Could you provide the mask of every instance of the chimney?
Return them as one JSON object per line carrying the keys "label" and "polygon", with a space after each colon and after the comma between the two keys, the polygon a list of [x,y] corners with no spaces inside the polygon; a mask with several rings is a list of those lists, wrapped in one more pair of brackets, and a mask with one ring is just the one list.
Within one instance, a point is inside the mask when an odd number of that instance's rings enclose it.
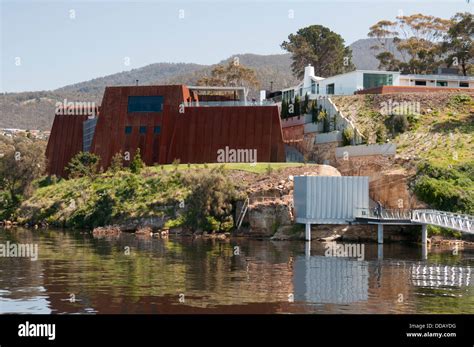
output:
{"label": "chimney", "polygon": [[310,64],[307,64],[309,65],[305,67],[304,75],[305,79],[308,77],[314,77],[315,75],[314,71],[314,67]]}

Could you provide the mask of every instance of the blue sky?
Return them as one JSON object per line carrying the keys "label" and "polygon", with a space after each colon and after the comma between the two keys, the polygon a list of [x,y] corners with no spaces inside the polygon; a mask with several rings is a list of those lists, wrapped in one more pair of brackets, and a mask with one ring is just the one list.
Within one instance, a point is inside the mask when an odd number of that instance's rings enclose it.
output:
{"label": "blue sky", "polygon": [[[225,0],[207,1],[68,1],[1,0],[1,63],[0,92],[10,92],[55,89],[62,86],[144,66],[155,62],[191,62],[203,64],[212,64],[238,53],[274,54],[283,53],[279,45],[291,33],[302,27],[314,24],[324,25],[342,35],[347,44],[366,37],[369,26],[381,19],[394,19],[401,9],[403,14],[422,13],[448,18],[459,11],[473,11],[473,1],[462,0],[348,1],[331,0],[281,1],[270,0],[250,1]],[[180,18],[180,11],[184,9],[184,18]],[[295,18],[289,18],[292,12]]]}

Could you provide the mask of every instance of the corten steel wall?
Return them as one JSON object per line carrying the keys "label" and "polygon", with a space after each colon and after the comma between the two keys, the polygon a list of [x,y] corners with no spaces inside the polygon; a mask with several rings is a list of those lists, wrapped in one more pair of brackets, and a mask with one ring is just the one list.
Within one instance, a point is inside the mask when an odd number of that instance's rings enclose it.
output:
{"label": "corten steel wall", "polygon": [[55,175],[63,177],[66,176],[64,169],[70,161],[73,156],[82,150],[83,140],[83,122],[89,117],[86,115],[55,115],[51,132],[46,150],[47,166],[47,173],[51,175]]}
{"label": "corten steel wall", "polygon": [[238,107],[187,107],[184,114],[178,115],[175,119],[174,130],[170,139],[166,143],[170,145],[167,149],[166,162],[169,163],[178,157],[182,163],[209,163],[217,161],[217,151],[227,146],[231,149],[257,149],[257,162],[282,162],[286,160],[279,114],[277,106],[240,106]]}
{"label": "corten steel wall", "polygon": [[[120,152],[130,152],[132,158],[137,148],[140,148],[142,158],[147,165],[166,162],[159,156],[163,153],[159,145],[168,142],[168,133],[172,127],[174,122],[173,118],[180,115],[179,108],[181,103],[192,96],[184,85],[171,85],[169,86],[147,86],[125,87],[107,87],[104,96],[101,108],[101,112],[94,135],[91,151],[101,156],[101,164],[104,168],[108,167],[114,154]],[[128,113],[128,96],[163,96],[163,112],[142,112]],[[147,126],[146,134],[139,134],[139,126]],[[132,126],[132,134],[125,134],[125,126]],[[153,130],[155,126],[161,126],[161,134],[155,134]]]}
{"label": "corten steel wall", "polygon": [[283,140],[286,142],[296,141],[300,141],[303,140],[304,136],[304,125],[296,125],[298,126],[287,127],[282,129],[283,135]]}
{"label": "corten steel wall", "polygon": [[[227,146],[231,149],[257,149],[257,162],[281,162],[286,161],[279,114],[277,106],[207,107],[184,107],[184,113],[180,112],[180,105],[185,101],[196,101],[197,95],[183,85],[165,86],[106,87],[90,151],[101,157],[101,165],[105,170],[109,165],[114,154],[129,152],[132,158],[139,147],[142,158],[147,165],[172,163],[177,158],[183,163],[217,162],[217,150]],[[73,155],[82,150],[82,123],[87,117],[72,121],[59,118],[55,120],[47,152],[52,164],[49,173],[63,174],[63,169]],[[163,108],[161,112],[138,112],[128,113],[128,96],[163,96]],[[141,126],[147,126],[147,132],[142,134],[138,131]],[[67,149],[64,155],[58,148],[66,145]],[[124,133],[127,126],[132,127],[132,132],[128,134]],[[154,133],[154,128],[160,125],[160,133]],[[74,136],[68,134],[74,132]]]}
{"label": "corten steel wall", "polygon": [[410,93],[419,92],[423,93],[430,92],[465,92],[470,93],[474,92],[474,88],[460,88],[438,87],[414,86],[381,86],[377,87],[371,88],[361,90],[356,92],[356,94],[379,94],[402,93]]}

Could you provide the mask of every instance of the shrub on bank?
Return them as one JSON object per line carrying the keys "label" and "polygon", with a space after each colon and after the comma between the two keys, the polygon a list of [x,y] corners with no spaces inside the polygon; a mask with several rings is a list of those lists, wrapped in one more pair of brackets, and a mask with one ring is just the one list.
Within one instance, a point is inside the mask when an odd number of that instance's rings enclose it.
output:
{"label": "shrub on bank", "polygon": [[434,208],[446,211],[474,214],[474,183],[473,178],[474,166],[474,162],[464,164],[459,166],[445,167],[438,166],[427,162],[419,165],[414,190],[417,196],[423,201],[427,203]]}
{"label": "shrub on bank", "polygon": [[202,229],[208,231],[227,231],[233,227],[233,204],[238,197],[237,189],[221,167],[210,169],[176,171],[153,173],[146,169],[140,174],[135,174],[128,170],[119,171],[113,175],[106,173],[92,177],[83,177],[75,179],[62,180],[55,184],[50,182],[36,189],[32,197],[23,203],[18,221],[36,224],[45,221],[54,226],[77,228],[93,228],[110,224],[120,224],[130,219],[161,216],[171,218],[166,227],[182,226],[192,230]]}

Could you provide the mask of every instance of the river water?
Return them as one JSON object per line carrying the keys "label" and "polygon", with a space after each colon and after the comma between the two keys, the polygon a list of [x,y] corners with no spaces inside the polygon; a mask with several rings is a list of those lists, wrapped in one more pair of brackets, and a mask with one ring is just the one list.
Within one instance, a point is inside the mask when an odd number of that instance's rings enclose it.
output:
{"label": "river water", "polygon": [[392,244],[358,244],[359,258],[350,253],[328,256],[327,244],[314,242],[310,245],[304,242],[278,242],[237,238],[223,241],[175,237],[164,239],[126,234],[108,238],[95,238],[88,232],[53,230],[29,230],[19,229],[0,230],[0,246],[15,247],[19,245],[38,247],[37,261],[26,257],[0,257],[0,313],[263,313],[474,313],[474,250],[431,249],[424,260],[420,245]]}

